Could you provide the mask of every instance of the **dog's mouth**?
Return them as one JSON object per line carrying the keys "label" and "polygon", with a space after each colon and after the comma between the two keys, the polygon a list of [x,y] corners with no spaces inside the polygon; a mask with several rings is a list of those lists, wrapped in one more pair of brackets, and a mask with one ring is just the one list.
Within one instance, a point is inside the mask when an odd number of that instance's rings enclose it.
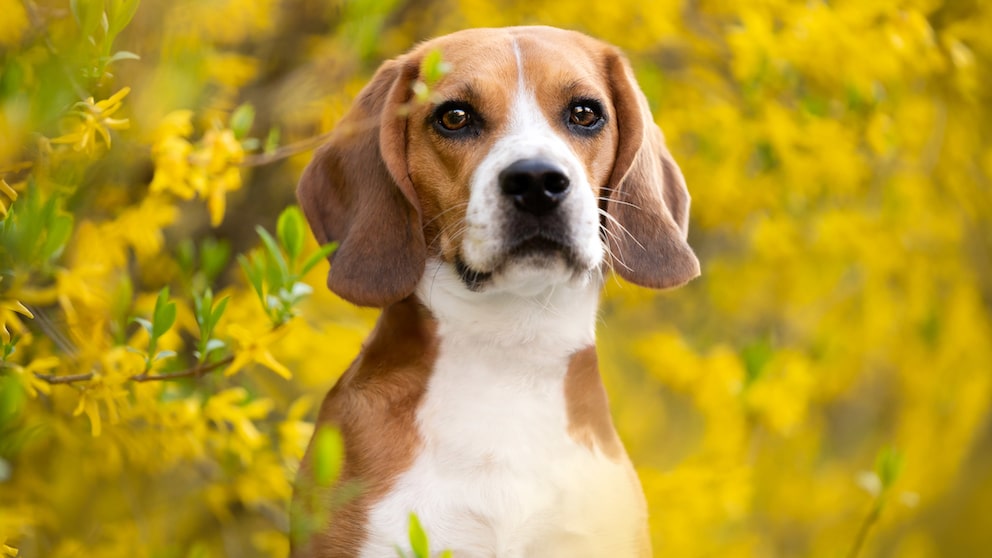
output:
{"label": "dog's mouth", "polygon": [[464,284],[472,291],[479,291],[510,263],[526,261],[535,267],[545,267],[557,261],[561,261],[569,268],[576,270],[580,268],[575,252],[571,245],[554,235],[542,232],[538,232],[525,238],[516,239],[508,246],[500,260],[488,272],[472,268],[459,254],[455,256],[454,265],[456,271]]}
{"label": "dog's mouth", "polygon": [[493,273],[475,270],[465,263],[460,254],[455,256],[454,264],[456,271],[464,284],[472,291],[478,291],[482,289],[484,285],[491,280]]}

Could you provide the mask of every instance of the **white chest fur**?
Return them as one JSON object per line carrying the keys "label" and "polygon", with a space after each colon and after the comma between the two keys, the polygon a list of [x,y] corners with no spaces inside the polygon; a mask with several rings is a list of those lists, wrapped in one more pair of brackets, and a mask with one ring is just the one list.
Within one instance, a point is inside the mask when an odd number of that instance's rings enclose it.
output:
{"label": "white chest fur", "polygon": [[627,457],[612,459],[574,440],[569,434],[564,382],[571,354],[592,344],[598,283],[556,288],[540,299],[488,292],[487,299],[477,298],[470,307],[450,297],[466,297],[465,290],[448,281],[458,281],[442,269],[424,275],[433,278],[417,292],[438,318],[440,343],[437,361],[417,418],[423,445],[412,466],[400,476],[390,492],[369,511],[370,532],[361,556],[380,558],[395,556],[397,547],[406,548],[409,513],[417,513],[435,550],[451,549],[456,557],[622,557],[639,555],[645,510],[639,485]]}

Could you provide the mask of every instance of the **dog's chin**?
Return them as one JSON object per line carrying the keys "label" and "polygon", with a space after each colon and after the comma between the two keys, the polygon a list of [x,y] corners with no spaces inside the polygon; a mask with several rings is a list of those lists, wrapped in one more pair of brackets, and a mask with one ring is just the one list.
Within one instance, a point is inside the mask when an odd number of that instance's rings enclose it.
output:
{"label": "dog's chin", "polygon": [[468,263],[459,254],[454,261],[454,267],[462,281],[468,289],[475,292],[492,291],[513,291],[523,295],[536,294],[556,285],[564,283],[583,282],[590,278],[595,267],[583,263],[572,248],[554,240],[541,237],[536,237],[519,242],[505,250],[499,257],[493,258],[495,263],[488,266],[477,268]]}

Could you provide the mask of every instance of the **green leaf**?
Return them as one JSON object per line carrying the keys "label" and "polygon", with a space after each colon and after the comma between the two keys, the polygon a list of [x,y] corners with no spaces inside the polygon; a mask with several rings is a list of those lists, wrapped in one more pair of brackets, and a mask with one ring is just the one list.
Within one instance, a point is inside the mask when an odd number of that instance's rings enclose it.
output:
{"label": "green leaf", "polygon": [[226,241],[208,237],[202,243],[200,247],[200,266],[202,272],[209,282],[213,282],[226,267],[230,258],[231,252],[230,244]]}
{"label": "green leaf", "polygon": [[243,255],[238,255],[237,259],[249,282],[253,288],[260,300],[264,298],[263,285],[263,277],[264,271],[258,262],[258,258],[250,258]]}
{"label": "green leaf", "polygon": [[74,17],[84,36],[92,36],[101,22],[104,11],[104,0],[70,0],[70,8]]}
{"label": "green leaf", "polygon": [[266,137],[263,148],[263,153],[271,153],[276,151],[279,146],[281,133],[279,128],[273,126],[269,131]]}
{"label": "green leaf", "polygon": [[409,539],[415,558],[429,558],[429,545],[427,536],[416,514],[411,513],[409,517]]}
{"label": "green leaf", "polygon": [[174,323],[177,312],[175,303],[169,301],[169,287],[165,286],[159,293],[153,313],[152,322],[152,337],[157,339],[171,328]]}
{"label": "green leaf", "polygon": [[322,246],[311,254],[302,266],[299,272],[301,276],[307,274],[317,263],[330,256],[338,247],[338,242],[332,242]]}
{"label": "green leaf", "polygon": [[175,357],[178,354],[172,350],[163,350],[158,352],[157,352],[153,359],[155,361],[167,358]]}
{"label": "green leaf", "polygon": [[230,297],[225,297],[219,301],[214,308],[210,316],[209,327],[210,331],[212,331],[223,315],[226,309]]}
{"label": "green leaf", "polygon": [[119,51],[104,59],[104,64],[107,65],[122,60],[141,60],[140,56],[135,53],[128,51]]}
{"label": "green leaf", "polygon": [[193,298],[194,314],[202,336],[203,330],[207,327],[213,303],[213,296],[211,288],[207,288],[200,294],[194,293]]}
{"label": "green leaf", "polygon": [[45,260],[58,257],[61,253],[69,239],[73,228],[74,221],[72,216],[68,214],[60,214],[52,216],[51,220],[48,224],[47,233],[44,241],[40,249],[40,257]]}
{"label": "green leaf", "polygon": [[314,480],[317,486],[330,486],[339,476],[344,449],[343,440],[340,433],[337,429],[325,426],[319,428],[315,436],[313,458],[314,470]]}
{"label": "green leaf", "polygon": [[239,140],[246,137],[252,126],[255,116],[254,107],[250,104],[246,103],[239,106],[231,115],[229,125],[235,136]]}
{"label": "green leaf", "polygon": [[[279,273],[278,276],[279,280],[277,285],[274,280],[271,286],[277,288],[289,282],[290,276],[288,265],[276,241],[269,232],[260,226],[256,226],[256,230],[261,238],[266,249],[268,255],[276,266]],[[269,277],[272,278],[271,272]]]}
{"label": "green leaf", "polygon": [[291,261],[295,262],[301,253],[306,232],[306,227],[302,213],[297,206],[291,206],[283,210],[279,217],[277,224],[277,235],[281,244],[285,249]]}
{"label": "green leaf", "polygon": [[195,247],[193,242],[190,238],[185,238],[179,242],[176,248],[176,252],[175,259],[185,276],[193,276],[195,261]]}
{"label": "green leaf", "polygon": [[903,456],[899,451],[892,447],[885,447],[880,451],[876,461],[876,472],[881,482],[883,492],[893,485],[900,475],[903,465]]}
{"label": "green leaf", "polygon": [[434,85],[445,75],[451,71],[451,65],[443,60],[441,50],[435,49],[429,52],[424,58],[421,65],[421,76],[424,83],[429,87]]}
{"label": "green leaf", "polygon": [[752,384],[761,377],[765,367],[772,359],[775,353],[774,348],[768,338],[763,338],[749,344],[742,349],[741,354],[742,359],[745,366],[745,379],[744,384],[745,388]]}
{"label": "green leaf", "polygon": [[23,388],[18,380],[14,377],[5,375],[0,377],[0,427],[15,420],[20,414],[26,399],[26,395]]}
{"label": "green leaf", "polygon": [[109,27],[107,35],[115,36],[131,22],[140,4],[140,0],[110,0],[107,6]]}

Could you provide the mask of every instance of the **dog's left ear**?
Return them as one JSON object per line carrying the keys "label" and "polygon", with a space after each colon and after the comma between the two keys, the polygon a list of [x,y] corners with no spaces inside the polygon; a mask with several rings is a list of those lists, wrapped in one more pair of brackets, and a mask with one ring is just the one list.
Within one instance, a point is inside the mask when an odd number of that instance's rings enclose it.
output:
{"label": "dog's left ear", "polygon": [[622,54],[615,50],[608,56],[607,63],[618,127],[619,140],[614,167],[605,191],[607,217],[605,224],[614,270],[623,278],[638,285],[654,288],[669,288],[681,286],[700,274],[700,265],[687,240],[690,198],[681,172],[665,145],[661,131],[652,119],[646,98],[638,86],[628,63]]}

